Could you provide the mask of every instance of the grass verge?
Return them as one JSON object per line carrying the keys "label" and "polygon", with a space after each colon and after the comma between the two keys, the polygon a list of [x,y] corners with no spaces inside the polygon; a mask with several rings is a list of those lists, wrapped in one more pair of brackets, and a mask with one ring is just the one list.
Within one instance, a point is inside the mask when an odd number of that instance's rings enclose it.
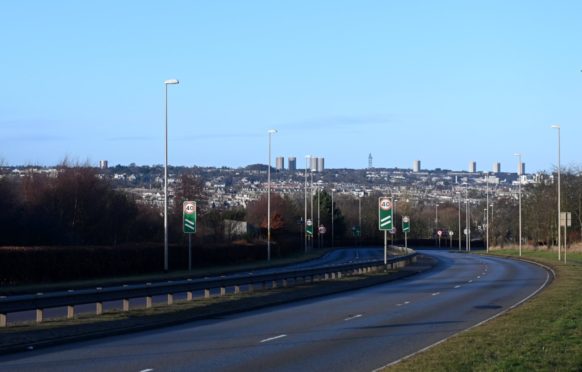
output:
{"label": "grass verge", "polygon": [[[475,329],[457,335],[445,342],[387,369],[398,371],[517,371],[548,370],[582,371],[582,276],[582,253],[568,253],[568,264],[558,261],[556,252],[522,250],[523,258],[544,264],[553,268],[556,274],[555,280],[537,296],[515,309]],[[517,250],[500,250],[493,254],[517,257]]]}

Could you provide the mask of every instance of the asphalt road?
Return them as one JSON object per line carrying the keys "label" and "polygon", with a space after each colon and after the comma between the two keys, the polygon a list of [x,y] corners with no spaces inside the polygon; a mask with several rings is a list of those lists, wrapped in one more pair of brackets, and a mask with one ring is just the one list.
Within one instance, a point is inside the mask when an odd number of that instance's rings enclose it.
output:
{"label": "asphalt road", "polygon": [[[173,280],[169,282],[174,283],[185,283],[189,281],[196,281],[200,282],[213,280],[219,278],[250,277],[248,276],[273,273],[283,271],[287,271],[344,265],[349,263],[368,262],[383,259],[383,249],[377,248],[345,248],[334,250],[316,259],[278,267],[267,268],[251,271],[235,272],[222,275],[207,277],[192,277],[191,279]],[[15,324],[34,320],[36,315],[34,310],[17,312],[8,314],[8,323]],[[45,309],[45,319],[62,318],[66,317],[67,309],[64,307]],[[117,288],[122,289],[140,288],[146,286],[146,282],[113,286],[103,286],[103,290],[113,289]],[[95,304],[77,305],[75,309],[77,314],[95,313]],[[53,294],[65,294],[69,292],[84,293],[89,293],[95,289],[70,289],[66,291],[59,291],[45,292],[44,295]],[[113,301],[103,303],[105,311],[116,309],[121,309],[122,305],[121,301]],[[133,302],[131,308],[143,308],[145,305],[145,299],[141,299]],[[37,294],[33,293],[31,294],[14,295],[10,298],[19,298],[24,299],[35,298]],[[153,303],[161,303],[167,301],[166,296],[153,296]],[[185,300],[186,293],[175,293],[175,301]],[[203,292],[194,293],[195,297],[203,297]],[[213,296],[218,294],[218,288],[212,292]],[[1,298],[7,298],[5,295]]]}
{"label": "asphalt road", "polygon": [[430,251],[426,253],[439,259],[440,263],[434,270],[403,280],[362,290],[250,312],[153,331],[28,352],[0,358],[0,371],[62,370],[67,371],[194,371],[239,371],[266,370],[289,371],[370,371],[392,362],[500,313],[539,290],[549,278],[549,274],[538,266],[513,260],[454,253]]}

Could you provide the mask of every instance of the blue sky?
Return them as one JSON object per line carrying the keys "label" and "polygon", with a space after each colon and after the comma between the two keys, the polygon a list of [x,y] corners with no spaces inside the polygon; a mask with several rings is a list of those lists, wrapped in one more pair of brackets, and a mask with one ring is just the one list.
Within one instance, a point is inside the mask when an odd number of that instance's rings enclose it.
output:
{"label": "blue sky", "polygon": [[503,172],[516,170],[517,158],[512,155],[521,151],[528,172],[551,169],[556,163],[557,133],[549,125],[558,124],[562,127],[562,165],[579,165],[582,134],[582,24],[582,1],[297,1],[22,1],[3,1],[0,5],[0,39],[2,47],[0,62],[0,162],[12,165],[54,165],[65,159],[95,164],[105,158],[112,164],[162,164],[164,159],[164,79],[177,78],[181,84],[169,87],[169,148],[170,164],[235,167],[268,162],[268,128],[278,129],[272,140],[273,156],[296,156],[300,167],[306,154],[324,156],[327,168],[365,168],[371,152],[376,167],[411,168],[414,159],[420,159],[424,168],[467,169],[468,161],[477,161],[478,170],[490,170],[493,162],[501,162]]}

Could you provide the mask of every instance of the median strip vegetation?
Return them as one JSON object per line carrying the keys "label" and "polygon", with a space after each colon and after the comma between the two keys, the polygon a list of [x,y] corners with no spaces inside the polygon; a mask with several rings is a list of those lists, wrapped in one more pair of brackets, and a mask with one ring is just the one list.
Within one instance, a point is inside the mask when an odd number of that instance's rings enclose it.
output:
{"label": "median strip vegetation", "polygon": [[[460,334],[424,352],[387,369],[398,371],[461,371],[554,370],[577,371],[582,369],[582,296],[580,292],[582,285],[582,253],[568,253],[567,264],[557,261],[557,252],[539,251],[523,251],[523,258],[538,262],[553,268],[556,274],[555,280],[543,291],[531,300],[477,328]],[[514,250],[500,250],[493,254],[516,257],[518,252]]]}

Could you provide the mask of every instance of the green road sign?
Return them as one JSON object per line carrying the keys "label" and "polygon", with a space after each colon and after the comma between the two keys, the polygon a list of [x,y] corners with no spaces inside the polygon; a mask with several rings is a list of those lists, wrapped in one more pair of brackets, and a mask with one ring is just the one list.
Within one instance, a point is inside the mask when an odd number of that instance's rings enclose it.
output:
{"label": "green road sign", "polygon": [[379,219],[379,230],[384,231],[384,230],[389,231],[393,229],[393,213],[392,202],[390,198],[386,197],[380,197],[378,203],[379,209],[378,207]]}
{"label": "green road sign", "polygon": [[402,228],[403,232],[407,233],[410,232],[410,219],[408,216],[404,216],[402,220]]}
{"label": "green road sign", "polygon": [[306,221],[306,225],[305,230],[307,235],[312,236],[313,236],[313,223],[311,219],[309,219]]}
{"label": "green road sign", "polygon": [[196,233],[196,201],[183,201],[183,232],[190,234]]}

